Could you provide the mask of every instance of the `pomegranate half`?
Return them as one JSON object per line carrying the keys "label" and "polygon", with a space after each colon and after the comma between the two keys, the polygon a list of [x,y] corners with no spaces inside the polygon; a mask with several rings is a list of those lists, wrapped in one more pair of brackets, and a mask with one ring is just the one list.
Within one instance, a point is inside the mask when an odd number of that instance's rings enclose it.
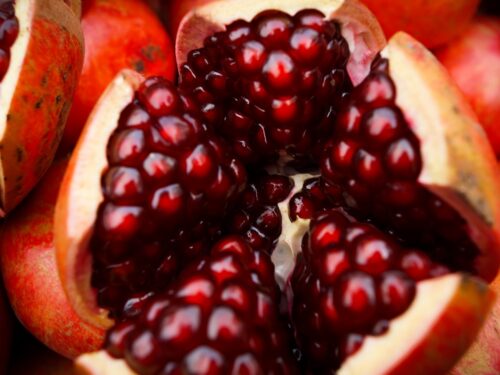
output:
{"label": "pomegranate half", "polygon": [[[83,39],[78,16],[75,12],[80,8],[80,1],[65,2],[60,0],[21,0],[14,2],[3,2],[3,8],[9,9],[17,23],[17,29],[12,29],[4,35],[15,39],[3,61],[7,61],[8,67],[1,82],[0,121],[0,139],[2,160],[1,167],[1,210],[4,215],[17,205],[35,185],[50,165],[61,137],[81,68],[83,56]],[[6,27],[8,20],[3,23],[2,27]],[[57,60],[51,57],[58,56]]]}
{"label": "pomegranate half", "polygon": [[[381,31],[369,12],[357,2],[292,1],[284,5],[254,1],[226,9],[223,2],[215,2],[189,13],[179,29],[177,49],[181,78],[178,87],[160,77],[146,78],[127,70],[118,75],[95,107],[70,162],[57,203],[55,218],[55,233],[59,273],[73,307],[85,321],[108,330],[106,349],[138,373],[227,371],[243,368],[266,372],[293,373],[301,366],[311,370],[317,358],[328,359],[320,364],[321,371],[364,373],[368,362],[375,373],[450,369],[470,344],[490,306],[493,296],[483,282],[466,275],[466,271],[489,281],[498,273],[499,199],[495,193],[500,189],[493,152],[464,99],[432,55],[423,46],[405,34],[396,34],[384,49]],[[289,354],[293,344],[279,328],[283,312],[278,306],[288,307],[302,361],[296,364]],[[297,321],[293,306],[307,304],[310,297],[331,291],[336,295],[330,303],[311,306],[310,317]],[[437,224],[429,227],[423,219],[418,224],[423,238],[413,238],[404,227],[417,211],[424,217],[436,216]],[[380,362],[370,354],[372,346],[398,349],[398,355]],[[323,325],[305,331],[301,325],[312,326],[328,316],[339,315],[342,331]],[[321,340],[328,331],[335,352],[346,352],[340,361],[328,355]],[[94,358],[107,358],[102,353],[82,360],[89,371],[106,371],[107,362],[93,369]],[[294,282],[303,267],[308,275],[303,283]],[[461,338],[449,342],[448,331],[460,331]],[[438,364],[434,359],[436,348],[446,348]],[[269,361],[266,353],[276,353],[281,362]],[[226,294],[226,282],[241,285]],[[377,207],[378,201],[386,203],[385,217]],[[275,332],[268,344],[261,332]],[[280,284],[285,296],[270,292]],[[253,294],[261,288],[270,288],[258,297]],[[342,226],[328,220],[341,216]],[[457,329],[467,320],[467,329]],[[313,351],[303,342],[312,342]]]}

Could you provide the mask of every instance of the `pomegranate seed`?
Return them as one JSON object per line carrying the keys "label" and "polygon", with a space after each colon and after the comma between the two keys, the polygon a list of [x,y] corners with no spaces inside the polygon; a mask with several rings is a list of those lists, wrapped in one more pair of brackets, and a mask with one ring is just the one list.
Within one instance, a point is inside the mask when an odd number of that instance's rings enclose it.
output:
{"label": "pomegranate seed", "polygon": [[392,318],[399,315],[407,309],[415,296],[415,283],[405,274],[400,271],[390,271],[383,274],[380,281],[379,290],[380,299],[385,318]]}

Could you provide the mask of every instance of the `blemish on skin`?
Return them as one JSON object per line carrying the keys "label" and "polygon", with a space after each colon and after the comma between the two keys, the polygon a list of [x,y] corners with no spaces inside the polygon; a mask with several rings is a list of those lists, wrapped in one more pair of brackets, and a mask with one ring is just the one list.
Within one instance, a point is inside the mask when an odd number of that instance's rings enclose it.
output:
{"label": "blemish on skin", "polygon": [[61,95],[57,95],[55,99],[56,103],[57,104],[58,104],[62,101],[62,97]]}
{"label": "blemish on skin", "polygon": [[137,61],[133,63],[133,66],[134,70],[140,73],[144,72],[145,68],[145,65],[143,61],[141,60],[137,60]]}
{"label": "blemish on skin", "polygon": [[38,100],[35,104],[35,109],[40,109],[43,103],[43,99],[42,98]]}
{"label": "blemish on skin", "polygon": [[162,51],[160,47],[155,45],[148,45],[141,49],[141,52],[144,57],[149,61],[153,61],[162,57],[163,55]]}
{"label": "blemish on skin", "polygon": [[12,116],[9,112],[9,114],[7,114],[6,119],[7,122],[10,122],[12,120]]}
{"label": "blemish on skin", "polygon": [[41,87],[46,87],[48,83],[48,77],[45,75],[44,75],[41,80]]}
{"label": "blemish on skin", "polygon": [[24,152],[21,148],[17,147],[19,148],[16,148],[16,156],[17,162],[22,162],[24,158]]}
{"label": "blemish on skin", "polygon": [[458,114],[460,113],[458,112],[460,112],[458,107],[454,105],[453,104],[452,109],[453,113]]}

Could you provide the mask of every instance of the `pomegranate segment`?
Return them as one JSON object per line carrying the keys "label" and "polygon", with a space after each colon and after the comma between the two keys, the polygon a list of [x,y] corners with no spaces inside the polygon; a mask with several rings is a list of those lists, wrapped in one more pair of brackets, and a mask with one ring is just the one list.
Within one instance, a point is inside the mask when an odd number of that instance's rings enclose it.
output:
{"label": "pomegranate segment", "polygon": [[480,251],[474,262],[474,268],[480,276],[489,281],[494,279],[498,270],[500,245],[500,179],[497,162],[494,153],[471,108],[444,68],[439,64],[434,56],[419,43],[404,33],[397,33],[381,54],[390,61],[389,72],[396,86],[396,103],[402,110],[412,130],[421,142],[421,154],[423,167],[418,181],[433,193],[451,206],[468,224],[467,233]]}
{"label": "pomegranate segment", "polygon": [[391,320],[406,312],[414,300],[418,281],[429,279],[449,272],[446,267],[436,264],[426,255],[418,250],[401,247],[397,240],[379,231],[374,226],[356,221],[339,208],[316,213],[312,219],[309,230],[304,236],[302,253],[299,257],[291,282],[293,296],[292,320],[299,346],[305,356],[306,366],[315,373],[328,373],[336,370],[346,358],[352,355],[362,347],[365,336],[383,336],[390,328]]}
{"label": "pomegranate segment", "polygon": [[120,312],[129,297],[145,293],[164,290],[181,265],[205,252],[219,228],[213,226],[223,217],[244,187],[246,180],[246,171],[236,158],[231,157],[221,140],[214,136],[200,118],[190,98],[179,91],[169,82],[162,78],[153,77],[146,80],[138,90],[135,98],[122,112],[117,127],[109,139],[107,150],[108,168],[103,172],[102,185],[104,199],[99,208],[93,237],[90,244],[94,262],[93,269],[92,286],[97,289],[99,306],[109,309],[113,315]]}
{"label": "pomegranate segment", "polygon": [[[79,19],[68,3],[60,0],[23,0],[9,1],[1,0],[0,5],[0,76],[1,84],[0,107],[0,145],[2,162],[0,168],[0,215],[4,216],[14,208],[29,192],[37,183],[52,163],[62,132],[83,61],[83,39]],[[69,2],[74,9],[80,7],[80,0]]]}
{"label": "pomegranate segment", "polygon": [[291,155],[311,158],[310,152],[315,146],[319,136],[333,126],[336,104],[352,86],[346,68],[350,54],[348,43],[341,34],[341,26],[336,22],[327,20],[321,12],[314,10],[304,10],[292,15],[279,11],[268,10],[258,14],[249,22],[240,19],[226,26],[226,30],[207,37],[202,48],[189,52],[186,62],[180,67],[181,87],[192,92],[206,119],[231,144],[235,154],[246,163],[268,162],[278,157],[280,151],[285,150]]}
{"label": "pomegranate segment", "polygon": [[224,373],[240,374],[247,373],[258,374],[262,373],[291,374],[296,373],[295,364],[288,343],[287,333],[279,319],[279,292],[274,281],[274,268],[269,256],[263,252],[251,249],[243,238],[230,236],[224,238],[214,245],[209,256],[196,261],[188,267],[176,281],[168,287],[168,291],[152,298],[138,316],[125,317],[108,332],[105,348],[113,357],[126,359],[131,368],[139,373],[176,373],[199,374]]}
{"label": "pomegranate segment", "polygon": [[19,22],[15,14],[14,4],[14,0],[2,0],[0,3],[0,82],[2,81],[8,69],[10,61],[10,50],[12,46],[17,38],[19,31]]}
{"label": "pomegranate segment", "polygon": [[396,89],[387,71],[389,63],[386,59],[381,58],[376,60],[370,74],[349,96],[344,102],[332,136],[325,150],[322,165],[322,175],[330,187],[342,192],[341,203],[364,220],[373,220],[383,229],[395,233],[411,245],[428,249],[433,258],[456,269],[472,271],[474,259],[479,252],[469,238],[467,224],[454,209],[441,199],[428,191],[418,181],[422,168],[422,160],[419,140],[412,131],[405,119],[404,115],[395,103]]}

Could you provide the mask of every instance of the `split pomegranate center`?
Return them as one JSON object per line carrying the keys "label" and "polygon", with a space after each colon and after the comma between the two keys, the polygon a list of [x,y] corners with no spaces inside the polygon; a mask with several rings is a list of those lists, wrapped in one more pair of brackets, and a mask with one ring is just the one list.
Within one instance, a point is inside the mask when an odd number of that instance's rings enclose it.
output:
{"label": "split pomegranate center", "polygon": [[13,0],[1,0],[0,3],[0,82],[4,77],[8,69],[10,61],[10,50],[17,38],[19,31],[19,25],[18,20],[15,15],[14,2]]}
{"label": "split pomegranate center", "polygon": [[[123,112],[107,146],[107,167],[102,177],[102,198],[90,245],[93,258],[92,286],[97,290],[99,306],[108,309],[117,322],[108,334],[107,349],[112,356],[124,358],[139,373],[294,373],[298,366],[289,353],[294,345],[288,336],[279,306],[291,306],[290,316],[302,366],[317,373],[331,373],[362,346],[366,336],[380,336],[391,330],[391,321],[405,313],[415,299],[418,282],[455,271],[475,272],[475,258],[481,253],[469,236],[469,226],[457,211],[418,181],[423,165],[420,141],[396,103],[397,91],[389,72],[389,60],[377,56],[366,79],[354,88],[346,71],[350,53],[339,23],[328,20],[317,10],[303,10],[292,16],[280,11],[264,11],[250,21],[238,20],[206,39],[202,48],[190,52],[186,63],[180,67],[181,79],[178,87],[160,78],[147,78]],[[301,244],[288,244],[299,254],[286,300],[281,301],[270,257],[290,226],[306,224]]]}

